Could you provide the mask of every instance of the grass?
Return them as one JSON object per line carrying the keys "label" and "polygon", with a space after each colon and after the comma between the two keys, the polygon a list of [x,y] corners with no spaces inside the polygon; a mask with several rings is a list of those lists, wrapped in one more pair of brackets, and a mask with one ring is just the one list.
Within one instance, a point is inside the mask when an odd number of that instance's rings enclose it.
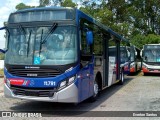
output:
{"label": "grass", "polygon": [[4,74],[3,69],[0,69],[0,76],[3,76]]}

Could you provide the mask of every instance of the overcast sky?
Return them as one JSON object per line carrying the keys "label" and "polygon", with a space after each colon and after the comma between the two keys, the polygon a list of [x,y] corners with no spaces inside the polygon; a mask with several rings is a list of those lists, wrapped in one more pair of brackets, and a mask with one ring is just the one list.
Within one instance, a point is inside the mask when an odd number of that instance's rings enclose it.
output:
{"label": "overcast sky", "polygon": [[[39,5],[39,0],[3,0],[3,1],[1,0],[0,5],[0,27],[2,27],[4,22],[7,21],[8,18],[10,13],[14,12],[15,10],[16,12],[15,6],[20,3],[22,3],[22,2],[26,4],[26,5],[37,6]],[[4,48],[4,40],[5,42],[4,34],[4,30],[1,30],[0,33],[0,48]]]}

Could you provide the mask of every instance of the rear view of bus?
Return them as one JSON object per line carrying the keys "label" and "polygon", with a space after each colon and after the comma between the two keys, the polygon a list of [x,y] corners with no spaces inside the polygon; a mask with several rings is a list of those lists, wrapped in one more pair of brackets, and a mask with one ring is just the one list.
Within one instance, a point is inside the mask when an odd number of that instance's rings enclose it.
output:
{"label": "rear view of bus", "polygon": [[144,74],[145,75],[149,73],[160,73],[160,44],[146,44],[148,45],[144,45],[142,51],[141,50],[141,54],[143,61],[142,70]]}

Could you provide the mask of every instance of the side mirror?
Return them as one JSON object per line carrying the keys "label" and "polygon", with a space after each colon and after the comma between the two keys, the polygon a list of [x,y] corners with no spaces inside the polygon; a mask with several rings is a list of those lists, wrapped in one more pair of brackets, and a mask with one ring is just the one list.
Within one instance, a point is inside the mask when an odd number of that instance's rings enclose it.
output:
{"label": "side mirror", "polygon": [[135,56],[137,56],[137,52],[135,52]]}
{"label": "side mirror", "polygon": [[4,54],[8,51],[7,50],[1,49],[0,48],[0,52]]}
{"label": "side mirror", "polygon": [[129,58],[130,56],[130,52],[127,52],[128,56]]}
{"label": "side mirror", "polygon": [[0,27],[0,30],[6,29],[6,27]]}
{"label": "side mirror", "polygon": [[[3,49],[0,49],[0,52],[5,54],[7,50]],[[2,30],[6,29],[5,25],[4,27],[0,27],[0,30]]]}
{"label": "side mirror", "polygon": [[140,56],[143,57],[143,48],[140,53]]}
{"label": "side mirror", "polygon": [[89,45],[93,44],[93,32],[91,31],[87,31],[86,34],[86,38],[88,46]]}
{"label": "side mirror", "polygon": [[127,49],[127,56],[130,57],[130,55],[131,55],[129,51]]}

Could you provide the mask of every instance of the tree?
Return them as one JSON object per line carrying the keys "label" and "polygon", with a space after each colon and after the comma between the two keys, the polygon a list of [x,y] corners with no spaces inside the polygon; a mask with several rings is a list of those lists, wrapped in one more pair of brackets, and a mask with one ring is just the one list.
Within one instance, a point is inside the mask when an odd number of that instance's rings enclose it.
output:
{"label": "tree", "polygon": [[19,10],[29,8],[34,8],[36,6],[30,6],[26,5],[23,3],[18,3],[20,4],[16,5],[16,9]]}
{"label": "tree", "polygon": [[39,4],[41,4],[38,6],[52,6],[50,5],[55,6],[69,7],[76,7],[76,4],[71,0],[39,0]]}
{"label": "tree", "polygon": [[160,15],[159,11],[160,6],[158,0],[128,0],[128,4],[129,3],[127,8],[128,12],[128,17],[132,23],[135,28],[137,28],[141,34],[146,34],[144,35],[151,34],[159,34],[159,29],[156,28],[159,27],[160,19],[159,15]]}
{"label": "tree", "polygon": [[51,0],[39,0],[39,6],[42,7],[47,6],[51,4]]}
{"label": "tree", "polygon": [[136,35],[131,39],[131,43],[138,47],[142,49],[143,45],[148,44],[159,44],[160,42],[160,35],[150,34],[146,35],[142,35],[138,34]]}
{"label": "tree", "polygon": [[73,0],[63,0],[65,1],[61,2],[61,6],[66,7],[76,7],[76,4],[71,1]]}

